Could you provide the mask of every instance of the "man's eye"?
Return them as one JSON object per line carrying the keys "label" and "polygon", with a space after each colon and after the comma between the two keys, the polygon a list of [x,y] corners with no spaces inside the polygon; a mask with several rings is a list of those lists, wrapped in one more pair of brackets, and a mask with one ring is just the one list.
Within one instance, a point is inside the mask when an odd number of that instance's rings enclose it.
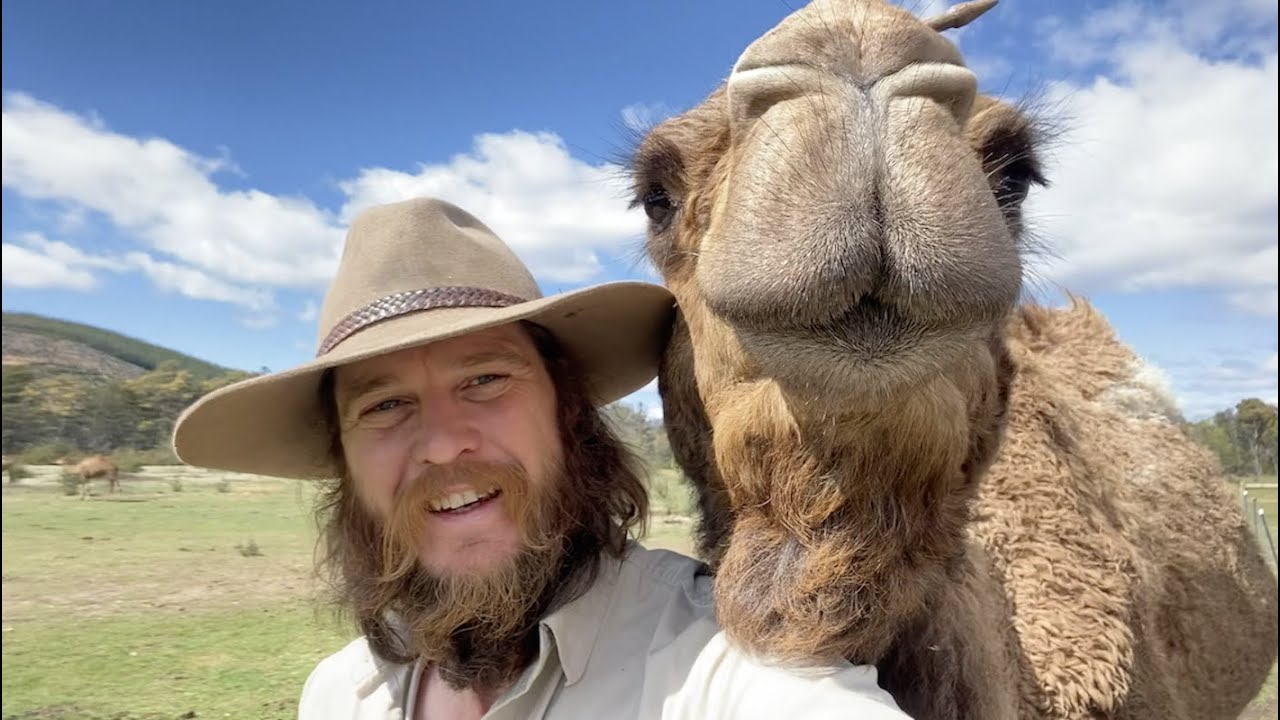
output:
{"label": "man's eye", "polygon": [[368,408],[365,412],[367,413],[384,412],[398,407],[401,401],[397,399],[387,399],[389,400],[384,400]]}
{"label": "man's eye", "polygon": [[467,382],[467,387],[474,387],[488,384],[500,379],[501,376],[494,374],[484,374],[473,378]]}

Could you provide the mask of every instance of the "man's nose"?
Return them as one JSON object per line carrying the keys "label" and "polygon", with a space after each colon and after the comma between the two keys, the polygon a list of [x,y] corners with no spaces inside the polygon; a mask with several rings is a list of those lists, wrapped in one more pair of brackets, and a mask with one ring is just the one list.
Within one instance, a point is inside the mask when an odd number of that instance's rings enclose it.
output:
{"label": "man's nose", "polygon": [[416,461],[425,464],[441,465],[456,461],[462,456],[478,449],[480,441],[479,429],[465,418],[463,414],[452,409],[430,408],[424,406],[419,412],[414,451]]}

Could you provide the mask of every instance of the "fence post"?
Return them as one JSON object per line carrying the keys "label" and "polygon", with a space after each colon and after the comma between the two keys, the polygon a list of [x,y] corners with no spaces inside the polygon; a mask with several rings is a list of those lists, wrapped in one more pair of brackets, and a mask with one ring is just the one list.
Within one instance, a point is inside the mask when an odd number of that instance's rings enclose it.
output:
{"label": "fence post", "polygon": [[1251,497],[1250,500],[1251,506],[1251,510],[1249,513],[1254,523],[1254,534],[1261,540],[1262,532],[1258,530],[1259,514],[1262,510],[1258,505],[1258,501],[1256,497]]}
{"label": "fence post", "polygon": [[1280,561],[1277,560],[1277,550],[1270,533],[1269,527],[1266,521],[1265,511],[1258,507],[1257,512],[1256,519],[1262,530],[1266,544],[1272,558],[1273,566],[1280,566]]}

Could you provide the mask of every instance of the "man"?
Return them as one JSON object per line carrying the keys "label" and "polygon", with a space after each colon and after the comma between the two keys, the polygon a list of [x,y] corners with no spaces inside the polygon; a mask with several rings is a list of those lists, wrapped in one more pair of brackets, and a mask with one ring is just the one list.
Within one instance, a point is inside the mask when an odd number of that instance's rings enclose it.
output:
{"label": "man", "polygon": [[646,550],[628,537],[647,517],[646,491],[598,409],[652,380],[674,301],[662,286],[625,281],[543,298],[530,272],[484,224],[456,206],[428,198],[375,207],[355,219],[320,317],[318,357],[295,369],[255,378],[211,393],[188,409],[175,428],[175,452],[192,465],[326,482],[321,502],[327,565],[341,603],[356,619],[364,635],[319,664],[303,689],[299,718],[780,718],[902,718],[892,700],[876,686],[874,668],[845,666],[787,670],[744,655],[726,642],[714,619],[710,579],[699,562],[673,553]]}

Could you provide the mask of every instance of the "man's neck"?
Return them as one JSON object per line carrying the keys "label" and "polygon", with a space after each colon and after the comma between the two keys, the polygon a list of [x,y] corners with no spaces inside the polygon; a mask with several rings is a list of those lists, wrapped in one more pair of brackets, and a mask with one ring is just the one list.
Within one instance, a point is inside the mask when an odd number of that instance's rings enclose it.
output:
{"label": "man's neck", "polygon": [[478,690],[474,688],[456,689],[445,682],[434,663],[428,663],[423,669],[415,702],[414,720],[480,720],[510,684],[498,688]]}

